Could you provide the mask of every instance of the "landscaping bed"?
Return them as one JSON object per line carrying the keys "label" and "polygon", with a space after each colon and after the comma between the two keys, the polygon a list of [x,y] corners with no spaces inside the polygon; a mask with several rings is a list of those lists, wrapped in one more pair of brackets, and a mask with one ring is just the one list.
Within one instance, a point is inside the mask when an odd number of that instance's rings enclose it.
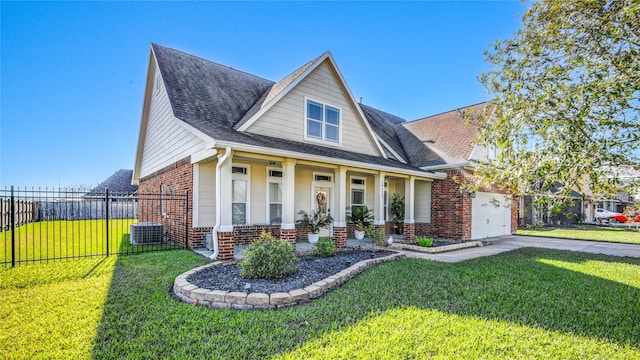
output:
{"label": "landscaping bed", "polygon": [[428,253],[439,253],[469,248],[483,246],[490,244],[487,242],[477,241],[473,241],[457,243],[453,243],[449,241],[444,241],[434,240],[432,247],[425,247],[417,245],[417,243],[394,243],[390,246],[393,248],[405,250],[421,252]]}
{"label": "landscaping bed", "polygon": [[260,292],[269,294],[279,292],[285,292],[306,287],[316,282],[336,274],[360,261],[384,257],[396,253],[392,251],[378,251],[350,249],[336,252],[336,256],[326,257],[321,257],[309,254],[300,256],[299,271],[292,276],[282,279],[248,279],[241,276],[239,266],[234,262],[205,268],[188,277],[187,281],[201,288],[229,291]]}
{"label": "landscaping bed", "polygon": [[345,249],[330,257],[323,257],[307,254],[300,257],[299,269],[294,275],[281,279],[248,279],[241,276],[238,262],[226,263],[218,262],[197,268],[182,274],[175,279],[173,289],[174,295],[183,302],[217,308],[231,308],[239,310],[268,309],[284,307],[305,303],[322,295],[340,285],[366,269],[381,263],[404,258],[404,254],[395,251],[381,250],[374,251],[370,250]]}

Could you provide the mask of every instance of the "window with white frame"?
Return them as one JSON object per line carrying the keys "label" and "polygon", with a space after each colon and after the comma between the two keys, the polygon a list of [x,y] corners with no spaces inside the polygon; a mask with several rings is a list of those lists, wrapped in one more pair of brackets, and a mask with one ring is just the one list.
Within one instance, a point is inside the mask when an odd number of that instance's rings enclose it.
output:
{"label": "window with white frame", "polygon": [[269,224],[280,224],[282,221],[282,178],[283,174],[281,169],[275,169],[269,168],[267,181],[268,211],[267,213]]}
{"label": "window with white frame", "polygon": [[355,177],[351,177],[351,210],[352,214],[359,208],[365,206],[366,200],[366,192],[365,194],[366,187],[366,183],[364,178]]}
{"label": "window with white frame", "polygon": [[331,106],[315,101],[306,99],[306,107],[305,138],[310,139],[337,144],[340,144],[341,136],[341,111],[339,108]]}
{"label": "window with white frame", "polygon": [[384,220],[387,221],[388,219],[389,204],[388,191],[388,184],[385,180],[384,184],[383,201],[384,201],[383,208],[383,212]]}
{"label": "window with white frame", "polygon": [[249,177],[248,166],[240,165],[232,165],[232,225],[244,225],[248,224],[248,218],[247,214],[249,199]]}
{"label": "window with white frame", "polygon": [[166,200],[168,193],[168,189],[167,185],[161,185],[161,212],[163,216],[166,216],[167,215],[167,211]]}

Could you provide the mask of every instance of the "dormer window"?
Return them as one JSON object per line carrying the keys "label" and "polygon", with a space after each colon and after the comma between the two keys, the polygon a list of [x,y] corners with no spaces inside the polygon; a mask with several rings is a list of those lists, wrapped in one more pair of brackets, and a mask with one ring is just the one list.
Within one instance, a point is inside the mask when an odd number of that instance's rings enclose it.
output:
{"label": "dormer window", "polygon": [[337,145],[341,143],[341,111],[339,108],[324,104],[319,102],[306,99],[305,139],[329,143],[333,145]]}

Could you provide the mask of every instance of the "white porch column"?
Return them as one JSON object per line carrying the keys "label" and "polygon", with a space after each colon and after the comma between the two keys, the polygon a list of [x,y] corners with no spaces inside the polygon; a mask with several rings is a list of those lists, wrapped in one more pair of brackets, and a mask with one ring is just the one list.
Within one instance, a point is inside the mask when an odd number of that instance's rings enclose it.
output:
{"label": "white porch column", "polygon": [[415,208],[414,204],[415,192],[415,176],[411,176],[405,180],[405,221],[404,219],[405,224],[411,224],[415,223],[415,217],[414,213]]}
{"label": "white porch column", "polygon": [[341,166],[335,170],[335,183],[336,185],[334,190],[335,196],[335,206],[332,210],[332,215],[334,219],[334,227],[346,227],[347,221],[346,217],[347,199],[348,195],[347,182],[347,177],[346,175],[347,169],[345,166]]}
{"label": "white porch column", "polygon": [[386,176],[385,172],[380,172],[374,176],[374,225],[385,225],[384,216],[384,185]]}
{"label": "white porch column", "polygon": [[282,163],[282,220],[281,229],[295,229],[295,198],[295,167],[296,163],[295,159],[288,159]]}
{"label": "white porch column", "polygon": [[221,186],[220,202],[221,208],[215,210],[220,212],[221,216],[220,221],[220,227],[218,231],[223,232],[229,232],[233,231],[232,216],[232,198],[233,194],[232,181],[232,159],[230,158],[224,162],[220,168]]}

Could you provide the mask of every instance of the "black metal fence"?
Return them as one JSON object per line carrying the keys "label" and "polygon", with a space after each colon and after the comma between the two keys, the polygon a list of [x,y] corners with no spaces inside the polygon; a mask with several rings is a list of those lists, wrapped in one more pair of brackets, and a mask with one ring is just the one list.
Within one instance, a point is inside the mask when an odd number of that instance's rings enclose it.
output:
{"label": "black metal fence", "polygon": [[0,265],[14,267],[18,264],[43,261],[94,256],[109,256],[113,254],[127,254],[184,248],[188,238],[188,195],[122,193],[106,191],[99,193],[65,189],[23,189],[11,187],[0,190]]}

